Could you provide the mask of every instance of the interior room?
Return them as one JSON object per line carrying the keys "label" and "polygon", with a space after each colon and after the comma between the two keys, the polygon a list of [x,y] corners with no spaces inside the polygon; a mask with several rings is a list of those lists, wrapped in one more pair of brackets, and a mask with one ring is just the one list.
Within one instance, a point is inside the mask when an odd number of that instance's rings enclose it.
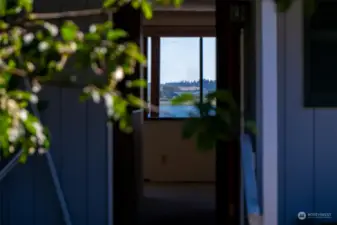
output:
{"label": "interior room", "polygon": [[[143,174],[144,178],[143,189],[143,198],[141,201],[140,213],[142,224],[171,224],[176,221],[185,222],[192,222],[195,224],[212,224],[215,220],[215,155],[214,151],[203,153],[197,151],[193,140],[182,140],[180,132],[181,121],[160,121],[162,127],[158,127],[154,122],[159,122],[157,121],[144,124],[143,153]],[[166,137],[170,137],[169,141]]]}
{"label": "interior room", "polygon": [[[135,113],[134,121],[136,146],[140,146],[133,156],[129,155],[135,162],[135,166],[132,170],[135,175],[136,195],[128,191],[129,210],[134,210],[139,225],[186,223],[192,223],[196,225],[209,225],[216,224],[217,218],[216,212],[222,206],[216,198],[222,198],[216,188],[233,189],[232,196],[239,196],[240,189],[236,183],[232,183],[230,187],[226,184],[225,175],[219,174],[216,161],[220,154],[214,149],[204,152],[199,152],[194,140],[183,140],[181,133],[182,127],[187,117],[196,112],[192,106],[170,106],[170,100],[182,93],[190,93],[201,99],[210,92],[215,91],[219,84],[216,72],[216,61],[215,6],[213,1],[188,1],[179,9],[157,9],[152,20],[143,20],[143,40],[142,44],[144,53],[147,57],[147,66],[144,70],[143,76],[147,81],[147,87],[143,93],[144,98],[153,105],[158,106],[158,110],[146,113],[140,112]],[[252,32],[253,26],[236,33],[235,46],[231,55],[237,60],[232,64],[239,67],[234,71],[238,76],[233,79],[241,83],[239,74],[243,74],[245,108],[247,116],[254,117],[255,113],[255,99],[254,67],[254,61],[248,59],[254,54]],[[229,163],[232,156],[226,157],[226,153],[219,156],[227,158],[224,165],[232,168],[238,165]],[[240,182],[239,168],[237,178],[230,178]],[[241,150],[234,146],[236,152]]]}
{"label": "interior room", "polygon": [[184,121],[189,115],[193,109],[188,106],[177,107],[168,105],[171,98],[184,92],[192,93],[199,97],[204,96],[209,92],[216,90],[216,65],[214,9],[214,4],[191,4],[187,1],[180,11],[157,11],[152,21],[144,21],[144,47],[148,62],[144,77],[148,80],[148,87],[143,96],[152,104],[159,106],[159,112],[150,112],[144,116],[144,121],[142,127],[142,136],[143,142],[142,157],[143,197],[141,201],[140,214],[141,224],[171,224],[175,222],[192,222],[196,224],[215,224],[215,149],[205,152],[198,151],[194,140],[183,140],[181,132]]}

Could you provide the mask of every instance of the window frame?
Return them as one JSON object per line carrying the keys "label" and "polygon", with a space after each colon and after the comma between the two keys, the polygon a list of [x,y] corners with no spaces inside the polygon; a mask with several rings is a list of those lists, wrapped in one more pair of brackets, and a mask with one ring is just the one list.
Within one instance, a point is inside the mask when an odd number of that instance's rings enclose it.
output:
{"label": "window frame", "polygon": [[[303,16],[303,21],[302,25],[303,29],[303,56],[304,64],[303,62],[304,67],[303,84],[303,104],[304,108],[337,108],[337,85],[333,93],[314,92],[311,87],[313,81],[313,76],[311,72],[311,62],[310,64],[311,56],[311,45],[312,41],[321,41],[334,39],[337,43],[337,30],[330,30],[320,29],[316,30],[311,27],[311,17],[307,17],[303,12],[302,18]],[[330,2],[325,0],[324,0],[321,2]]]}
{"label": "window frame", "polygon": [[[215,26],[186,26],[147,26],[143,28],[144,34],[143,38],[144,48],[144,54],[147,55],[148,46],[147,45],[147,38],[151,36],[151,100],[151,104],[159,106],[160,86],[160,38],[168,38],[172,37],[176,38],[183,37],[181,38],[194,37],[199,38],[199,53],[199,80],[203,80],[203,38],[211,37],[216,38],[215,30]],[[152,111],[148,117],[148,113],[144,113],[144,120],[174,120],[179,121],[188,119],[188,117],[159,117],[158,113]],[[146,87],[144,91],[144,100],[148,101],[148,88]],[[147,67],[144,67],[144,79],[148,81],[147,71]],[[200,86],[200,98],[203,94],[203,85],[201,81]],[[154,78],[155,82],[152,82]],[[152,102],[154,98],[155,102]]]}

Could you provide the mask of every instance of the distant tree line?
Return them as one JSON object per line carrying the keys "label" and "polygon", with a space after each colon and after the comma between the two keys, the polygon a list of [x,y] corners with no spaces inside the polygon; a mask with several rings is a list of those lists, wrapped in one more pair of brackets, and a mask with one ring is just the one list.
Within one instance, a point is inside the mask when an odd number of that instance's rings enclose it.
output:
{"label": "distant tree line", "polygon": [[[166,86],[170,86],[187,87],[200,87],[200,81],[183,81],[185,80],[178,82],[170,82],[162,84],[160,85]],[[203,87],[204,89],[215,90],[216,86],[216,81],[214,80],[203,79]]]}
{"label": "distant tree line", "polygon": [[[175,82],[169,82],[162,84],[160,84],[160,99],[164,101],[167,100],[171,99],[176,96],[180,94],[178,93],[185,92],[190,92],[197,95],[200,93],[200,81],[191,81],[181,80],[183,81]],[[203,82],[203,89],[205,93],[207,93],[216,89],[216,82],[217,81],[213,80],[204,79]],[[151,83],[149,83],[148,86],[148,96],[150,96],[151,90]],[[191,87],[191,89],[187,90],[185,89],[189,87]]]}

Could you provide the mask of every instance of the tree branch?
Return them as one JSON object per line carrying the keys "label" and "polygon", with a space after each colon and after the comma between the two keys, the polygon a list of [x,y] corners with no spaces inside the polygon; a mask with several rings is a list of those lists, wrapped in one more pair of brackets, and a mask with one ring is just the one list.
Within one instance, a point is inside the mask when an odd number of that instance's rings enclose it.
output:
{"label": "tree branch", "polygon": [[106,14],[110,12],[114,12],[114,10],[112,9],[106,10],[108,9],[89,9],[87,10],[82,10],[70,11],[62,12],[42,13],[33,13],[32,16],[33,19],[47,20],[52,19],[73,18],[76,17],[82,17],[96,15],[101,15]]}

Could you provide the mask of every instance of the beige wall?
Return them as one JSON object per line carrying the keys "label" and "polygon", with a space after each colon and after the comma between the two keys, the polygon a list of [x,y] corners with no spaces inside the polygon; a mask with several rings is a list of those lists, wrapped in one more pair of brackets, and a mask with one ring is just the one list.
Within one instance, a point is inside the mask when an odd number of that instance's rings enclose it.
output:
{"label": "beige wall", "polygon": [[143,161],[144,177],[153,181],[215,181],[215,151],[204,153],[197,152],[197,150],[193,140],[182,140],[181,135],[181,129],[183,121],[165,121],[144,121],[143,128]]}
{"label": "beige wall", "polygon": [[[143,174],[145,178],[155,181],[215,181],[215,152],[200,153],[196,151],[196,148],[192,140],[181,140],[181,128],[183,121],[162,121],[144,121],[143,128]],[[147,20],[143,21],[145,35],[151,35],[153,27],[174,26],[186,26],[190,27],[199,26],[205,26],[215,29],[214,0],[187,0],[178,14],[170,10],[166,12],[160,11],[155,13],[153,20]],[[186,12],[191,11],[194,13]]]}

